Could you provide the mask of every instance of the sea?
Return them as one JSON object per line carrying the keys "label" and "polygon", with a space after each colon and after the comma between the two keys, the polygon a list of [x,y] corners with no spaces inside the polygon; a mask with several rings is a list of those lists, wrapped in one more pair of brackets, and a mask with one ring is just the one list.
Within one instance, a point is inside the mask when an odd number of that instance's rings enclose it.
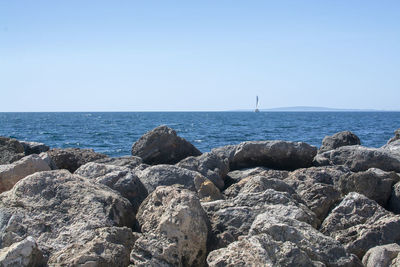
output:
{"label": "sea", "polygon": [[0,115],[0,135],[28,141],[42,142],[53,148],[65,148],[69,147],[90,148],[113,157],[130,155],[132,144],[146,132],[160,125],[166,125],[174,129],[178,135],[185,138],[203,152],[209,151],[213,148],[231,144],[237,144],[244,141],[271,140],[301,141],[319,147],[324,137],[340,131],[350,130],[360,138],[362,145],[370,147],[379,147],[383,145],[394,135],[394,131],[400,127],[400,112],[252,112],[54,112],[24,113],[2,113]]}

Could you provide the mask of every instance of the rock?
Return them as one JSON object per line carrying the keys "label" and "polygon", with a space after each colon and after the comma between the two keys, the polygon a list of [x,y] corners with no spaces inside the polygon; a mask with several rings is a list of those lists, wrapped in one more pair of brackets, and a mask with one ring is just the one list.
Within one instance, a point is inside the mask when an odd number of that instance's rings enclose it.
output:
{"label": "rock", "polygon": [[68,148],[64,149],[60,149],[56,148],[57,149],[52,149],[47,152],[50,157],[57,167],[59,169],[67,169],[72,173],[76,171],[79,167],[89,162],[108,157],[106,155],[94,152],[92,149]]}
{"label": "rock", "polygon": [[206,247],[208,228],[208,218],[201,206],[198,197],[192,192],[177,186],[160,186],[152,193],[145,200],[140,207],[137,216],[143,235],[136,241],[131,254],[131,260],[135,266],[204,266],[207,248]]}
{"label": "rock", "polygon": [[142,160],[140,157],[132,156],[125,156],[121,157],[110,158],[112,157],[101,158],[92,162],[105,164],[109,165],[112,165],[130,168],[130,169],[134,169],[141,165],[142,164]]}
{"label": "rock", "polygon": [[202,203],[204,209],[207,213],[211,223],[211,234],[208,242],[209,251],[227,246],[228,244],[237,240],[239,236],[247,235],[251,225],[258,214],[265,212],[269,212],[273,214],[284,216],[306,222],[316,227],[320,222],[316,219],[315,214],[311,211],[303,204],[298,202],[285,192],[279,192],[272,189],[268,189],[262,192],[238,194],[235,198],[231,199]]}
{"label": "rock", "polygon": [[337,207],[335,207],[322,224],[320,231],[324,234],[328,235],[341,242],[350,253],[355,253],[361,260],[368,249],[380,245],[400,242],[400,216],[387,211],[374,201],[356,192],[352,192],[347,195]]}
{"label": "rock", "polygon": [[44,265],[43,256],[36,243],[34,239],[29,235],[27,238],[19,242],[17,242],[8,247],[6,247],[0,250],[0,266],[5,267],[19,266],[24,267],[38,267]]}
{"label": "rock", "polygon": [[140,180],[132,170],[126,167],[122,167],[114,165],[109,165],[91,162],[78,168],[74,173],[75,174],[88,178],[102,184],[106,185],[111,188],[119,192],[124,197],[128,199],[131,203],[136,213],[142,201],[146,198],[148,194],[146,189]]}
{"label": "rock", "polygon": [[208,152],[196,157],[188,157],[180,161],[176,166],[199,172],[200,173],[214,183],[221,191],[224,187],[224,180],[226,176],[229,171],[229,164],[227,160],[222,158],[218,156],[213,153]]}
{"label": "rock", "polygon": [[58,170],[35,173],[18,182],[11,190],[0,194],[0,248],[4,248],[31,236],[35,239],[46,261],[53,255],[73,243],[79,242],[80,238],[87,235],[99,228],[117,226],[133,227],[136,222],[132,206],[127,199],[105,185],[94,183],[87,179],[70,173],[65,170]]}
{"label": "rock", "polygon": [[37,155],[31,155],[23,158],[17,161],[12,163],[13,164],[0,165],[0,193],[9,190],[20,180],[27,176],[36,172],[45,171],[51,170],[50,168],[45,161],[44,161]]}
{"label": "rock", "polygon": [[113,267],[128,266],[130,262],[130,252],[137,237],[133,235],[131,229],[124,227],[104,227],[102,228],[98,228],[93,231],[83,233],[80,237],[71,244],[65,247],[51,256],[48,262],[49,266],[88,266]]}
{"label": "rock", "polygon": [[24,152],[24,148],[20,142],[13,138],[1,137],[0,135],[0,165],[3,164],[9,164],[20,159],[25,156]]}
{"label": "rock", "polygon": [[323,139],[322,144],[318,152],[320,153],[323,152],[338,148],[338,147],[356,145],[360,145],[361,143],[359,138],[353,133],[349,131],[342,131],[344,132],[339,132],[331,136],[327,136]]}
{"label": "rock", "polygon": [[189,156],[197,156],[201,155],[201,152],[184,138],[178,136],[174,130],[164,125],[162,125],[146,133],[137,141],[132,145],[132,155],[137,156],[142,158],[144,163],[152,165],[157,164],[174,164]]}
{"label": "rock", "polygon": [[398,129],[394,132],[395,134],[395,136],[390,139],[387,143],[388,144],[389,144],[395,141],[400,139],[400,128]]}
{"label": "rock", "polygon": [[229,162],[230,168],[232,170],[261,166],[281,170],[293,170],[299,168],[311,167],[314,156],[317,154],[317,148],[302,142],[272,141],[250,141],[241,143],[235,146],[229,146],[213,149],[212,152],[217,155],[227,158]]}
{"label": "rock", "polygon": [[395,140],[381,147],[381,149],[385,150],[387,152],[397,157],[398,159],[400,156],[400,139],[396,140]]}
{"label": "rock", "polygon": [[25,155],[38,154],[45,152],[49,150],[49,146],[46,145],[42,143],[37,142],[19,141],[22,145],[24,147],[24,151]]}
{"label": "rock", "polygon": [[262,167],[257,167],[255,168],[250,168],[232,171],[227,174],[235,183],[237,183],[243,179],[248,178],[248,177],[258,175],[282,180],[288,177],[289,172],[287,171],[278,170],[274,170]]}
{"label": "rock", "polygon": [[383,207],[386,208],[389,199],[392,191],[392,187],[395,183],[400,181],[400,177],[394,172],[385,172],[376,168],[372,168],[368,170],[363,172],[354,173],[348,176],[342,176],[339,181],[338,186],[343,196],[351,192],[356,192],[362,194],[367,197],[375,201]]}
{"label": "rock", "polygon": [[391,244],[390,244],[374,247],[368,250],[366,254],[364,256],[362,260],[362,264],[363,263],[365,267],[384,267],[397,266],[391,263],[399,254],[400,252],[400,247],[397,243],[393,243]]}
{"label": "rock", "polygon": [[392,153],[386,149],[378,148],[369,148],[357,145],[352,146],[348,146],[340,147],[337,149],[328,151],[317,155],[314,159],[314,163],[316,166],[337,165],[344,165],[351,169],[353,172],[365,171],[371,168],[376,168],[380,169],[384,171],[391,171],[400,172],[400,156]]}
{"label": "rock", "polygon": [[[167,186],[177,184],[183,185],[187,189],[199,193],[200,188],[203,185],[207,187],[207,188],[216,186],[211,183],[207,183],[208,179],[201,175],[200,173],[183,168],[178,167],[173,165],[165,165],[161,164],[147,168],[143,171],[137,173],[140,179],[146,188],[149,193],[153,192],[158,186]],[[205,187],[202,192],[202,196],[207,198],[208,197],[212,198],[212,196],[207,196],[203,195],[208,191]],[[210,190],[213,192],[219,191],[217,188]],[[222,198],[222,194],[218,194],[217,199]]]}
{"label": "rock", "polygon": [[52,170],[54,170],[58,169],[58,168],[53,161],[47,152],[43,152],[39,154],[39,156],[42,160],[46,162]]}
{"label": "rock", "polygon": [[391,195],[388,202],[388,209],[393,212],[397,214],[400,214],[400,182],[399,182],[395,184],[392,189]]}

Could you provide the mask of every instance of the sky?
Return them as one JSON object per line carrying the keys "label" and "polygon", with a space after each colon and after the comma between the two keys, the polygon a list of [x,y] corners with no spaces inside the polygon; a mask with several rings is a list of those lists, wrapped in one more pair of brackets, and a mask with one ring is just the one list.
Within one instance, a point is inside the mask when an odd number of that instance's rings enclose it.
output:
{"label": "sky", "polygon": [[339,108],[400,110],[400,1],[333,0],[303,1],[207,1],[88,1],[22,1],[0,0],[0,112],[29,111],[216,111],[254,109],[256,95],[259,95],[261,109],[292,106],[313,106]]}

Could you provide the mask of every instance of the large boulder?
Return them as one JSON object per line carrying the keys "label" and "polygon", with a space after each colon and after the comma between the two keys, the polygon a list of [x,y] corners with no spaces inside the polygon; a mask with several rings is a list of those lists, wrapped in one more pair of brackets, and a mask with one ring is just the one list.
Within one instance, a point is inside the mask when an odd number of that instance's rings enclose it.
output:
{"label": "large boulder", "polygon": [[108,157],[104,154],[94,152],[94,150],[90,149],[71,148],[61,149],[55,148],[48,151],[47,153],[58,169],[66,169],[72,173],[76,171],[79,167],[89,162]]}
{"label": "large boulder", "polygon": [[323,222],[320,230],[323,234],[328,235],[341,242],[349,252],[353,253],[361,259],[370,248],[381,245],[400,242],[400,216],[387,211],[374,201],[356,192],[352,192],[347,195],[338,206],[334,208],[328,216]]}
{"label": "large boulder", "polygon": [[92,162],[99,163],[100,163],[108,165],[112,165],[130,168],[130,169],[134,169],[141,165],[142,164],[142,160],[140,157],[132,156],[124,156],[122,157],[108,157],[102,158],[94,161]]}
{"label": "large boulder", "polygon": [[0,193],[9,190],[20,180],[27,176],[36,172],[45,171],[51,170],[47,163],[43,160],[37,155],[31,155],[23,158],[17,161],[12,163],[13,164],[0,165]]}
{"label": "large boulder", "polygon": [[92,231],[86,231],[79,236],[79,239],[53,254],[48,261],[49,266],[85,266],[108,267],[113,267],[128,266],[130,262],[130,253],[137,236],[132,233],[132,230],[126,227],[116,227],[104,227],[95,229]]}
{"label": "large boulder", "polygon": [[348,146],[340,147],[334,150],[327,151],[317,155],[314,159],[314,163],[316,166],[339,165],[344,165],[351,169],[353,172],[365,171],[371,168],[377,168],[386,171],[391,171],[400,172],[400,156],[393,153],[387,149],[377,148],[370,148],[357,145],[352,146]]}
{"label": "large boulder", "polygon": [[234,170],[229,172],[227,175],[234,183],[237,183],[243,179],[247,178],[251,176],[258,175],[273,178],[279,179],[283,179],[287,178],[289,173],[288,171],[278,170],[274,170],[263,167],[256,167],[254,168],[249,168],[238,170]]}
{"label": "large boulder", "polygon": [[[168,186],[176,184],[180,184],[185,188],[198,193],[201,198],[206,198],[212,200],[221,199],[222,195],[212,182],[196,171],[192,171],[187,169],[172,165],[168,165],[160,164],[147,168],[140,172],[137,172],[138,176],[146,188],[149,193],[153,192],[158,186]],[[206,195],[207,192],[211,193],[211,195]]]}
{"label": "large boulder", "polygon": [[392,188],[394,184],[400,181],[400,177],[394,172],[385,172],[379,169],[372,168],[368,170],[363,172],[353,173],[347,176],[343,176],[339,179],[338,186],[339,190],[341,191],[342,195],[346,195],[351,192],[357,192],[375,201],[383,207],[386,208],[390,197],[392,192]]}
{"label": "large boulder", "polygon": [[[11,190],[0,194],[0,248],[5,248],[30,236],[34,238],[43,254],[46,261],[53,255],[73,244],[81,242],[83,236],[89,236],[99,228],[117,226],[133,227],[136,222],[132,206],[129,201],[107,186],[93,182],[85,178],[72,174],[65,170],[59,170],[35,173],[18,182]],[[88,257],[86,263],[97,264]]]}
{"label": "large boulder", "polygon": [[322,144],[318,152],[320,153],[323,152],[338,148],[338,147],[354,145],[361,145],[360,139],[353,133],[349,131],[342,131],[344,132],[339,132],[331,136],[327,136],[323,139]]}
{"label": "large boulder", "polygon": [[252,193],[242,193],[231,199],[202,203],[204,209],[207,213],[211,223],[211,234],[209,240],[209,249],[212,250],[224,247],[237,240],[239,236],[247,235],[252,224],[257,215],[264,212],[269,212],[272,214],[283,216],[306,222],[316,227],[319,223],[314,213],[308,209],[305,205],[295,200],[289,193],[277,191],[273,189],[268,189],[262,192]]}
{"label": "large boulder", "polygon": [[374,247],[368,250],[366,254],[364,256],[362,260],[362,264],[363,263],[365,267],[389,267],[394,266],[392,267],[398,266],[400,265],[396,265],[396,258],[398,258],[400,251],[400,247],[397,243],[394,243],[390,244]]}
{"label": "large boulder", "polygon": [[146,189],[140,180],[132,170],[126,167],[111,165],[102,164],[98,163],[91,162],[83,165],[73,173],[90,179],[98,183],[104,184],[117,191],[124,197],[128,199],[131,203],[136,213],[142,201],[146,198],[148,194]]}
{"label": "large boulder", "polygon": [[18,160],[25,156],[24,149],[24,148],[21,143],[17,140],[13,138],[3,137],[0,136],[0,165],[3,164],[8,164]]}
{"label": "large boulder", "polygon": [[135,266],[204,266],[207,250],[206,245],[208,230],[208,219],[206,214],[202,208],[198,198],[194,193],[179,186],[160,186],[152,193],[145,200],[140,207],[137,216],[143,235],[136,241],[131,254],[131,260]]}
{"label": "large boulder", "polygon": [[132,155],[137,156],[142,158],[144,163],[151,164],[174,164],[187,157],[192,156],[198,156],[202,154],[198,149],[189,142],[183,138],[178,136],[174,130],[164,125],[162,125],[146,133],[137,141],[132,145]]}
{"label": "large boulder", "polygon": [[215,184],[218,188],[222,190],[225,185],[224,180],[226,176],[229,171],[229,165],[227,160],[218,156],[213,153],[208,152],[196,157],[192,156],[184,159],[175,165],[177,166],[199,172]]}
{"label": "large boulder", "polygon": [[43,143],[35,142],[23,141],[19,141],[22,145],[24,147],[24,151],[25,155],[38,154],[45,152],[49,150],[49,146],[48,146]]}
{"label": "large boulder", "polygon": [[44,266],[45,262],[43,261],[43,257],[42,253],[39,249],[35,241],[32,237],[28,236],[27,238],[19,242],[12,244],[11,246],[0,249],[0,266],[5,267],[11,267],[15,266],[24,267],[37,267]]}
{"label": "large boulder", "polygon": [[311,167],[314,156],[317,154],[317,148],[306,143],[300,142],[276,141],[248,141],[235,146],[227,146],[218,148],[211,150],[215,154],[228,159],[231,170],[241,169],[245,168],[261,166],[274,169],[289,170],[293,170],[299,168]]}

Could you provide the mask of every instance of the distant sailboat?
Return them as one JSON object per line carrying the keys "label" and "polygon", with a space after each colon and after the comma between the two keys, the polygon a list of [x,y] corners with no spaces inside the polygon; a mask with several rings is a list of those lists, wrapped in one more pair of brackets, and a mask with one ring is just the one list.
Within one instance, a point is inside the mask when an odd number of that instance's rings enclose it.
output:
{"label": "distant sailboat", "polygon": [[259,112],[258,106],[259,102],[259,99],[257,95],[256,97],[256,105],[255,112]]}

